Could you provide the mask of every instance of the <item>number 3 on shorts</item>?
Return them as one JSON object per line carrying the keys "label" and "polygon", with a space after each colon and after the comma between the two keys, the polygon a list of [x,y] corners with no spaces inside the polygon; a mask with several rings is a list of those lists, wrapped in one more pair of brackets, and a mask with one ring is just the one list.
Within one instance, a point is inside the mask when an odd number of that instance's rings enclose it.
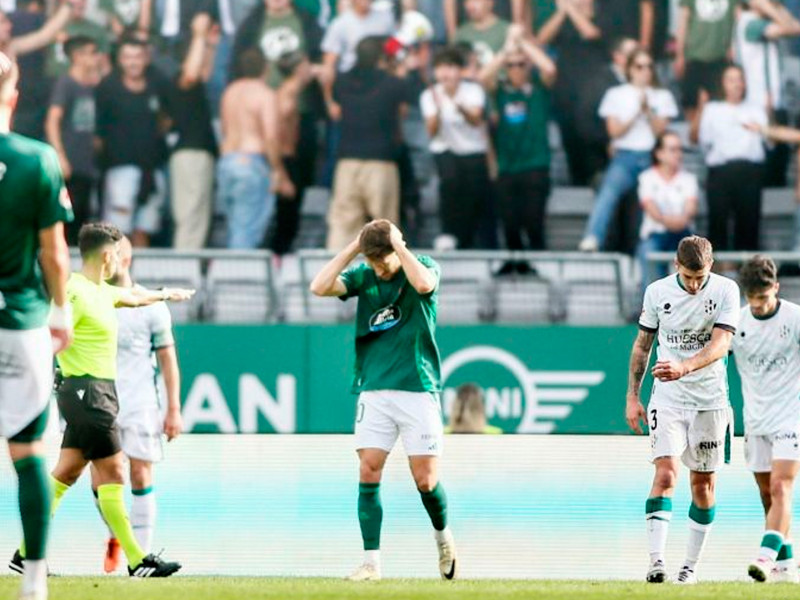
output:
{"label": "number 3 on shorts", "polygon": [[650,428],[652,430],[656,430],[657,426],[657,410],[653,408],[650,412],[651,421]]}
{"label": "number 3 on shorts", "polygon": [[356,423],[360,423],[363,419],[365,410],[365,406],[363,402],[359,402],[357,408]]}

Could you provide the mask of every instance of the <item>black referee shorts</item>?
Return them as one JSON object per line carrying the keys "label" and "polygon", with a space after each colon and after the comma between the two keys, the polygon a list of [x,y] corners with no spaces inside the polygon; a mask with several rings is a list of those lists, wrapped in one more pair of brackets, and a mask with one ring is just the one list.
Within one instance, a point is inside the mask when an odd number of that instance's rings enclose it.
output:
{"label": "black referee shorts", "polygon": [[119,409],[119,405],[114,381],[86,376],[82,377],[69,377],[58,380],[56,388],[58,407],[66,423],[66,427],[61,447],[81,450],[86,460],[103,459],[114,455],[121,451],[119,431],[116,422]]}

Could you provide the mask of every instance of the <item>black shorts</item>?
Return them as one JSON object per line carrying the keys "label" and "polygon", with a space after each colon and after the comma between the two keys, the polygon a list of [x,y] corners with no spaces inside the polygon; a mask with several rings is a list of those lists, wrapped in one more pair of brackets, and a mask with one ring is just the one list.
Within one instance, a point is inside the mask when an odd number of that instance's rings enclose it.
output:
{"label": "black shorts", "polygon": [[81,450],[86,460],[94,460],[110,457],[121,451],[119,431],[116,423],[119,407],[115,384],[112,380],[99,379],[88,377],[69,377],[59,380],[56,387],[59,410],[66,423],[66,427],[61,447]]}
{"label": "black shorts", "polygon": [[705,90],[713,97],[719,92],[721,85],[721,77],[724,70],[729,63],[725,60],[707,62],[695,61],[687,61],[685,69],[684,77],[681,88],[682,104],[683,108],[695,108],[698,104],[698,98],[700,90]]}

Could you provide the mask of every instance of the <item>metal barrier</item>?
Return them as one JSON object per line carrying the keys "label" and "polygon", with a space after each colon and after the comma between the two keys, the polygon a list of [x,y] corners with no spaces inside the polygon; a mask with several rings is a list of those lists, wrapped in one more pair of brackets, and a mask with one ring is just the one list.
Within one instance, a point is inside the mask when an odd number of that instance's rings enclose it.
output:
{"label": "metal barrier", "polygon": [[[625,276],[630,259],[624,255],[541,252],[475,251],[421,252],[433,256],[442,267],[439,319],[442,323],[565,323],[587,325],[613,325],[626,321],[629,314],[631,282]],[[353,320],[355,302],[334,302],[328,298],[316,298],[307,290],[311,279],[333,255],[325,250],[310,250],[282,258],[280,269],[275,267],[277,257],[267,251],[205,250],[192,252],[160,249],[136,249],[132,269],[134,281],[148,287],[191,287],[198,291],[192,302],[172,306],[176,322],[256,323],[261,322],[339,322]],[[529,266],[524,273],[498,274],[506,264]],[[78,253],[73,253],[73,268],[79,265]]]}

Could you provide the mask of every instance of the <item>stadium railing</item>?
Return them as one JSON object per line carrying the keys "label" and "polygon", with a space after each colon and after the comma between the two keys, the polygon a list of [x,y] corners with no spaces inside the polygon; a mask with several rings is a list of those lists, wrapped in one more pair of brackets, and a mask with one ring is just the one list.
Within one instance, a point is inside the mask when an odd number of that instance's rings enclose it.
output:
{"label": "stadium railing", "polygon": [[[636,286],[630,275],[630,258],[620,254],[590,254],[559,252],[457,251],[453,252],[426,252],[442,266],[439,319],[443,323],[561,323],[591,325],[613,325],[625,322],[630,313],[631,291]],[[135,282],[148,287],[192,287],[198,292],[189,303],[173,305],[172,310],[175,322],[255,323],[266,322],[314,323],[319,322],[347,322],[354,318],[355,302],[333,302],[329,299],[315,297],[307,290],[311,279],[333,254],[323,250],[306,250],[282,259],[280,269],[275,268],[277,258],[269,251],[136,249],[131,272]],[[498,275],[498,271],[509,262],[529,265],[533,270],[526,274]],[[79,268],[79,256],[73,252],[73,268]]]}

